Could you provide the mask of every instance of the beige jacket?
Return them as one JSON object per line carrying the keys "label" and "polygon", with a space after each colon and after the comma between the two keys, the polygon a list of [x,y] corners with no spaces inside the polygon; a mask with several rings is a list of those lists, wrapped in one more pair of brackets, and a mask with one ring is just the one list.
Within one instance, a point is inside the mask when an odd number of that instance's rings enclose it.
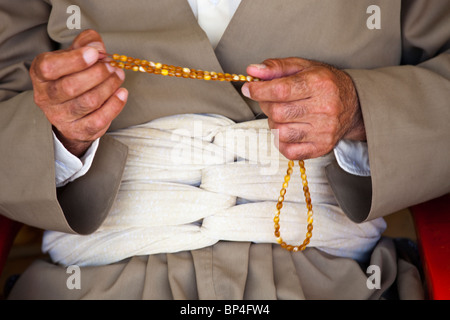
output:
{"label": "beige jacket", "polygon": [[[260,62],[265,59],[295,56],[323,61],[348,71],[355,83],[360,100],[367,133],[372,178],[363,178],[347,174],[336,165],[327,168],[331,185],[340,204],[351,219],[359,221],[375,218],[450,192],[450,2],[446,0],[418,0],[412,1],[390,0],[313,0],[257,0],[243,0],[218,46],[213,50],[206,35],[198,25],[186,0],[145,1],[88,0],[30,1],[0,1],[0,214],[40,228],[85,234],[95,231],[108,213],[118,189],[127,153],[125,146],[109,137],[102,138],[92,167],[86,175],[61,189],[55,189],[54,158],[51,125],[33,101],[33,93],[28,71],[32,59],[41,52],[67,47],[81,30],[67,28],[68,6],[75,4],[81,8],[81,29],[91,28],[100,31],[108,51],[197,69],[244,73],[247,64]],[[145,122],[159,117],[180,113],[218,113],[237,121],[250,120],[261,113],[258,105],[242,97],[239,89],[228,83],[192,81],[138,74],[129,72],[124,85],[130,92],[128,104],[109,129],[114,130]],[[373,13],[367,13],[367,8],[375,2],[380,9],[380,29],[370,29],[366,23]]]}

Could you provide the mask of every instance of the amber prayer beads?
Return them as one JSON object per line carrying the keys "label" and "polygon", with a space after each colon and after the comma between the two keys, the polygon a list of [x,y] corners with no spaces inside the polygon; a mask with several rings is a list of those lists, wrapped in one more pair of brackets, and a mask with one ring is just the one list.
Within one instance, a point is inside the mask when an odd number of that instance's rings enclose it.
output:
{"label": "amber prayer beads", "polygon": [[[113,60],[108,61],[111,66],[133,71],[153,74],[157,74],[165,76],[172,76],[192,79],[234,82],[247,82],[260,81],[260,79],[250,76],[209,71],[198,70],[190,68],[163,64],[117,54],[105,54]],[[301,245],[289,245],[282,239],[280,231],[280,216],[285,196],[293,169],[294,165],[294,161],[288,161],[288,168],[276,206],[276,212],[273,220],[274,224],[276,241],[286,250],[295,252],[304,250],[309,243],[312,236],[313,224],[313,214],[312,205],[305,168],[304,161],[299,160],[300,171],[307,210],[307,230],[306,237]]]}
{"label": "amber prayer beads", "polygon": [[106,54],[113,60],[109,62],[111,66],[133,71],[153,74],[157,74],[165,76],[171,76],[203,80],[212,80],[232,82],[246,82],[259,81],[260,79],[251,76],[239,74],[233,74],[210,71],[199,70],[190,68],[156,63],[151,61],[138,59],[135,58],[117,54]]}
{"label": "amber prayer beads", "polygon": [[293,169],[294,165],[294,161],[290,160],[288,164],[288,168],[285,176],[276,207],[276,211],[274,219],[274,226],[275,230],[274,234],[276,238],[277,243],[280,243],[281,247],[289,251],[303,251],[309,243],[312,236],[313,225],[313,221],[312,214],[313,216],[312,204],[308,184],[304,162],[303,160],[298,161],[300,168],[302,182],[306,205],[308,211],[307,216],[307,230],[306,237],[302,244],[297,246],[293,245],[286,244],[281,236],[280,229],[280,219],[281,209],[283,206],[284,199]]}

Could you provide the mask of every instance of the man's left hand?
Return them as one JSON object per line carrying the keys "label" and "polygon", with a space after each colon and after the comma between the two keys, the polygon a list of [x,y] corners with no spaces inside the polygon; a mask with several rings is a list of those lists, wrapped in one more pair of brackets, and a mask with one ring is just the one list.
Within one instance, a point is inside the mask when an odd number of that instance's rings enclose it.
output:
{"label": "man's left hand", "polygon": [[253,100],[258,101],[262,110],[268,117],[269,128],[278,130],[278,148],[285,157],[292,160],[300,160],[319,157],[330,152],[341,139],[366,140],[364,125],[357,95],[353,82],[349,75],[343,71],[323,63],[297,58],[287,58],[285,59],[269,59],[258,65],[250,65],[247,69],[247,73],[264,81],[246,83],[242,88],[242,93]]}

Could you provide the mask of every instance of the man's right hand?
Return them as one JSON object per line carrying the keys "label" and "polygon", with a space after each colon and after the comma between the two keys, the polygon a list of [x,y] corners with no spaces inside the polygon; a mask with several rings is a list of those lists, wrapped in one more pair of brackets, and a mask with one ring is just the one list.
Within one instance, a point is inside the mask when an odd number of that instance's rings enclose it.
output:
{"label": "man's right hand", "polygon": [[127,90],[120,87],[125,77],[124,70],[111,67],[108,63],[100,61],[105,58],[106,51],[100,35],[92,30],[85,30],[75,39],[69,49],[39,54],[34,60],[30,69],[30,75],[33,85],[35,103],[41,108],[52,125],[55,133],[66,149],[76,156],[81,157],[89,147],[93,141],[105,134],[114,118],[119,114],[125,105],[128,95]]}

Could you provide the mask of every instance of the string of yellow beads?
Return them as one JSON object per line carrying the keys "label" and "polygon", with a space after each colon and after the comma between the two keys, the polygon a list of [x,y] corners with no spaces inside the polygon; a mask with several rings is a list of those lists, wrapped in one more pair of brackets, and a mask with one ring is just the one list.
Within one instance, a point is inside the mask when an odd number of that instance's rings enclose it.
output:
{"label": "string of yellow beads", "polygon": [[274,234],[276,238],[277,243],[283,248],[289,251],[303,251],[310,242],[312,236],[313,224],[313,217],[312,219],[313,212],[312,207],[312,203],[309,190],[304,161],[300,160],[299,163],[302,182],[305,198],[306,206],[308,210],[307,217],[307,230],[306,237],[302,244],[297,246],[293,245],[286,244],[281,236],[280,229],[280,219],[281,209],[283,206],[284,199],[289,183],[291,175],[293,171],[294,161],[288,161],[288,168],[284,180],[280,193],[276,207],[276,212],[273,220],[275,230]]}
{"label": "string of yellow beads", "polygon": [[[150,73],[166,76],[172,76],[192,79],[234,82],[245,82],[260,81],[260,79],[250,76],[209,71],[198,70],[190,68],[163,64],[117,54],[105,54],[113,60],[108,61],[111,66],[133,71],[137,72]],[[294,161],[289,161],[287,171],[276,207],[276,212],[273,220],[274,224],[276,240],[283,248],[289,251],[303,251],[310,242],[312,236],[313,224],[313,217],[312,202],[310,196],[304,161],[300,160],[299,164],[306,204],[308,210],[307,217],[307,230],[306,237],[302,244],[297,246],[286,244],[281,237],[280,228],[280,216],[286,192],[294,166]]]}
{"label": "string of yellow beads", "polygon": [[260,81],[260,79],[251,76],[239,74],[233,74],[210,71],[198,70],[190,68],[156,63],[152,61],[137,59],[135,58],[117,54],[106,54],[113,60],[108,62],[111,66],[133,71],[137,72],[150,73],[166,76],[172,76],[192,79],[234,82],[247,82]]}

